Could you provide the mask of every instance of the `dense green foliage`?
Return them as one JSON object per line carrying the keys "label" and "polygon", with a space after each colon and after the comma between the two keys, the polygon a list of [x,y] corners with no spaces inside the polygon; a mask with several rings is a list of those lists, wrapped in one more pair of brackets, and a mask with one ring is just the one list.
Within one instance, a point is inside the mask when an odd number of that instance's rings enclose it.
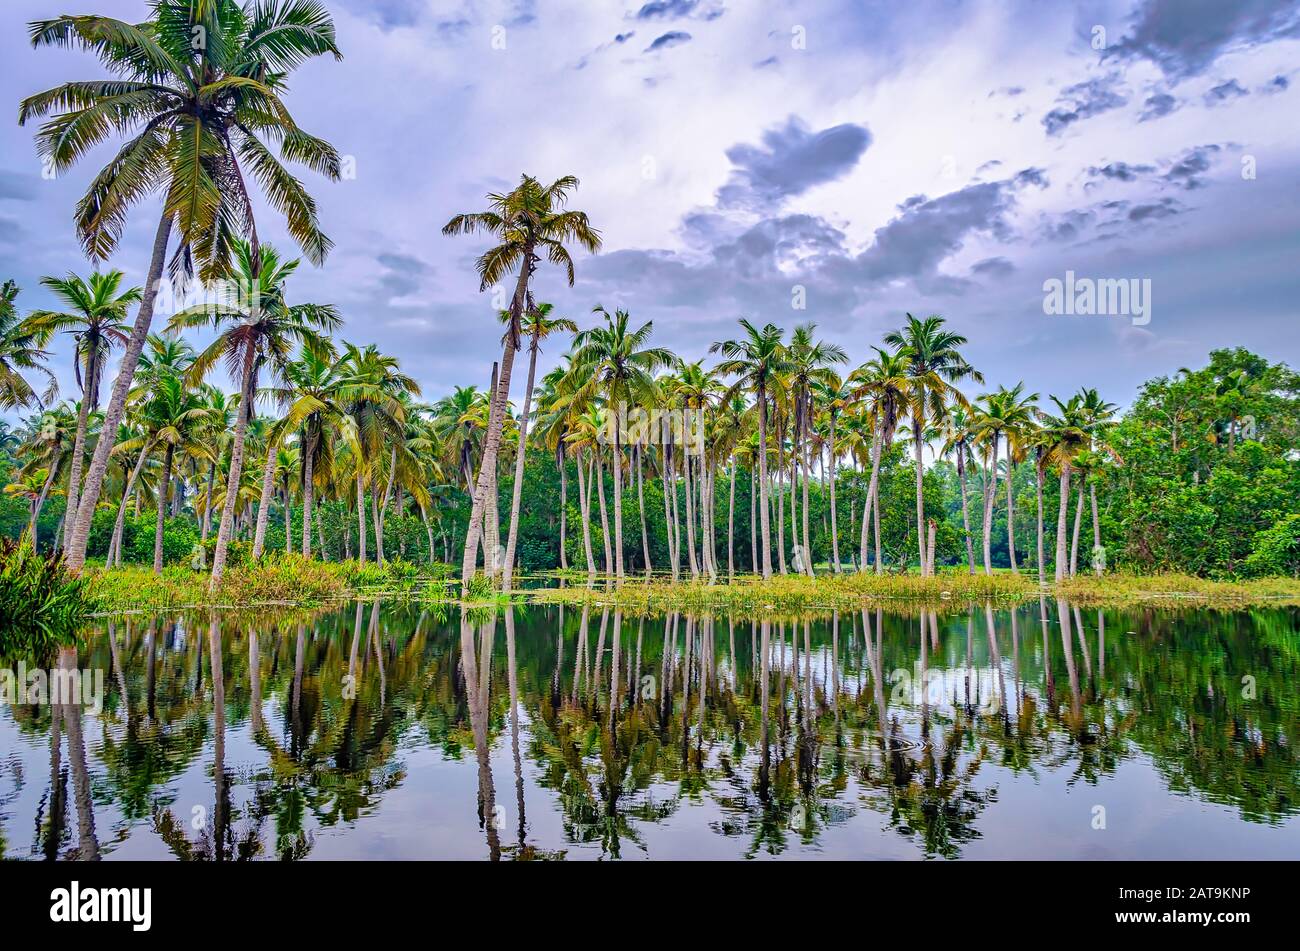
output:
{"label": "dense green foliage", "polygon": [[43,655],[56,645],[72,638],[95,604],[88,579],[69,574],[59,558],[36,553],[28,541],[16,542],[0,538],[0,657],[16,654]]}

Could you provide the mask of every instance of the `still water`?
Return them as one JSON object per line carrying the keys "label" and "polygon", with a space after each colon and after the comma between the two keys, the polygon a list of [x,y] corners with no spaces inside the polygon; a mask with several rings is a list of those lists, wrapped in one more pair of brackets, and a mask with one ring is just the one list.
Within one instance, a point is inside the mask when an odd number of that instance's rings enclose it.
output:
{"label": "still water", "polygon": [[0,707],[0,857],[35,859],[624,859],[1295,858],[1300,856],[1300,613],[1290,608],[1233,613],[1083,610],[1059,601],[1032,602],[1012,611],[984,606],[843,612],[805,619],[673,615],[631,619],[611,609],[526,606],[464,615],[458,608],[366,601],[309,614],[183,612],[105,620],[48,666],[78,669],[103,690],[76,703]]}

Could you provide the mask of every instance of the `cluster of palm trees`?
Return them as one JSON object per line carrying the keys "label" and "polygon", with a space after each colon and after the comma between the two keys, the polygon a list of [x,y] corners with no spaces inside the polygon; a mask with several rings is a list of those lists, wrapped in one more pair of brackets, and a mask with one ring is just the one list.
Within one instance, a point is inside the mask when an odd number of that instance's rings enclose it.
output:
{"label": "cluster of palm trees", "polygon": [[[990,538],[1000,465],[1006,491],[1010,537],[1014,467],[1033,456],[1040,502],[1047,468],[1061,473],[1055,568],[1058,579],[1075,568],[1083,495],[1079,488],[1071,567],[1065,567],[1066,520],[1072,476],[1099,464],[1113,407],[1086,391],[1043,414],[1021,385],[969,400],[957,384],[983,381],[960,352],[967,341],[937,317],[907,319],[861,367],[841,376],[848,355],[804,324],[792,333],[741,319],[739,336],[712,345],[720,361],[710,368],[649,344],[654,327],[597,306],[598,325],[582,330],[533,297],[532,279],[544,263],[556,266],[574,284],[573,249],[597,253],[602,240],[585,213],[565,207],[578,181],[569,175],[547,185],[527,175],[510,191],[489,195],[487,209],[451,217],[443,233],[490,236],[492,243],[477,259],[481,290],[512,282],[501,356],[486,394],[463,387],[432,406],[415,403],[419,388],[390,355],[332,340],[343,319],[330,304],[290,303],[285,287],[300,262],[259,241],[248,184],[255,181],[311,262],[321,264],[332,244],[320,230],[315,202],[281,158],[337,179],[341,163],[334,147],[299,128],[282,99],[288,74],[311,57],[339,54],[329,14],[316,0],[157,0],[146,23],[68,16],[30,24],[34,46],[76,46],[96,53],[112,78],[67,83],[22,101],[20,123],[47,116],[35,138],[51,169],[62,172],[115,133],[127,141],[92,181],[76,210],[76,229],[92,261],[113,253],[132,207],[151,192],[164,197],[145,285],[125,289],[118,270],[43,279],[62,307],[19,317],[12,282],[0,293],[0,407],[46,404],[26,377],[44,373],[48,347],[57,334],[71,334],[81,400],[41,412],[25,430],[27,462],[11,490],[31,501],[31,531],[52,492],[62,491],[67,509],[56,541],[74,570],[84,565],[93,515],[103,505],[118,511],[108,561],[121,564],[124,513],[151,496],[157,510],[154,565],[161,569],[165,513],[180,514],[188,497],[204,541],[215,531],[210,583],[219,585],[235,536],[250,538],[253,557],[261,557],[272,507],[281,507],[288,546],[295,492],[301,506],[301,551],[323,543],[317,499],[342,499],[356,512],[356,558],[367,559],[369,520],[380,562],[389,507],[419,509],[434,557],[432,498],[458,485],[471,499],[460,573],[465,590],[480,567],[509,591],[516,557],[529,438],[540,439],[560,467],[560,563],[566,568],[568,469],[576,470],[586,570],[594,575],[592,487],[601,518],[605,573],[625,578],[623,494],[636,483],[644,566],[651,569],[644,503],[646,471],[662,480],[672,576],[720,577],[718,477],[727,488],[726,575],[736,575],[734,527],[736,474],[750,471],[750,570],[813,573],[808,490],[816,466],[831,498],[832,571],[842,570],[836,468],[844,458],[871,468],[860,521],[858,569],[883,570],[879,498],[882,455],[898,439],[911,442],[916,472],[915,546],[922,573],[935,572],[935,521],[925,516],[924,449],[939,442],[958,464],[969,567],[975,569],[966,491],[969,472],[981,475],[984,571],[991,571]],[[706,436],[701,452],[670,442],[625,442],[611,419],[629,405],[677,410],[699,421]],[[225,283],[236,292],[174,313],[162,336],[151,330],[169,254],[173,278]],[[569,354],[538,385],[535,377],[542,340],[559,333],[574,334]],[[511,451],[515,470],[505,544],[501,545],[498,474]],[[528,340],[529,361],[521,414],[511,408],[514,357]],[[196,354],[181,332],[202,325],[216,330],[215,341]],[[120,348],[119,369],[106,401],[101,402],[106,360]],[[238,388],[229,395],[207,380],[220,362]],[[606,473],[612,478],[612,530],[605,499]],[[1044,570],[1041,503],[1038,567]],[[1094,544],[1100,544],[1093,491]],[[278,411],[258,416],[258,401]]]}

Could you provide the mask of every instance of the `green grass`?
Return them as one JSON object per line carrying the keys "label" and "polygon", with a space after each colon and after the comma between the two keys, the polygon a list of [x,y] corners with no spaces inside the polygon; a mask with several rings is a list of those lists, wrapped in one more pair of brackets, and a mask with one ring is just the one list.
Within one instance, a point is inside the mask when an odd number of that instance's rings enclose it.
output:
{"label": "green grass", "polygon": [[371,562],[361,565],[354,561],[326,562],[291,554],[273,554],[257,564],[237,565],[226,571],[216,592],[209,592],[209,574],[183,566],[168,567],[158,576],[145,566],[126,566],[109,570],[92,569],[87,572],[101,612],[182,607],[273,605],[311,605],[358,596],[404,596],[414,594],[441,572],[406,562],[390,561],[381,566]]}
{"label": "green grass", "polygon": [[1139,603],[1167,607],[1183,605],[1234,608],[1270,605],[1300,605],[1300,578],[1280,577],[1243,580],[1211,580],[1183,574],[1170,573],[1153,575],[1109,574],[1099,578],[1081,575],[1054,587],[1054,593],[1082,605],[1132,604]]}

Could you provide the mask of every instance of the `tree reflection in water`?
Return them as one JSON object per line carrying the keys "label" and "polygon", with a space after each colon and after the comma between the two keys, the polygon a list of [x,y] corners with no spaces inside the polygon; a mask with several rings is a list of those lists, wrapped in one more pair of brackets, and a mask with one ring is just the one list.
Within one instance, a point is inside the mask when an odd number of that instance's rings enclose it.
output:
{"label": "tree reflection in water", "polygon": [[[594,853],[612,858],[657,857],[663,832],[690,829],[689,854],[756,857],[825,850],[956,858],[995,829],[1015,828],[1014,815],[991,824],[1007,785],[1055,801],[1076,784],[1115,787],[1124,762],[1154,772],[1169,792],[1229,806],[1239,821],[1295,828],[1300,726],[1293,689],[1300,661],[1293,610],[1216,613],[1104,612],[1044,599],[1014,610],[986,605],[859,611],[804,617],[628,616],[595,603],[578,611],[530,606],[472,610],[373,600],[319,612],[174,614],[109,620],[56,658],[59,667],[105,670],[103,710],[96,717],[75,704],[7,707],[0,724],[35,768],[6,770],[0,792],[0,845],[12,857],[19,828],[35,829],[24,854],[43,859],[96,858],[130,844],[129,854],[216,861],[309,858],[327,837],[338,854],[368,855],[371,831],[392,834],[383,816],[389,799],[404,803],[403,830],[442,855],[433,833],[462,813],[448,769],[472,768],[479,854],[492,859],[537,860]],[[448,853],[465,855],[469,842],[456,833]]]}

